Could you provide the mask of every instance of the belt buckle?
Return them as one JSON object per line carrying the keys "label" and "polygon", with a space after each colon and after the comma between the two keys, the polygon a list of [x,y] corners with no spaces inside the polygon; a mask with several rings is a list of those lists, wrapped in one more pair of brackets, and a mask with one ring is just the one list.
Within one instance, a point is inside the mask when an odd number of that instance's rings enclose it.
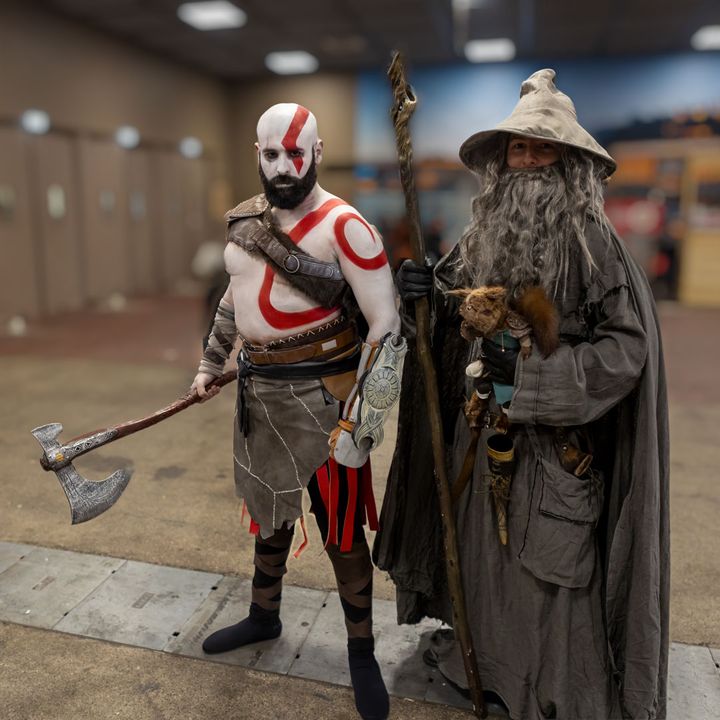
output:
{"label": "belt buckle", "polygon": [[[297,273],[300,268],[300,262],[296,255],[290,253],[283,261],[283,266],[288,273],[293,274]],[[294,263],[291,263],[292,267],[289,267],[288,262],[290,261],[294,261]]]}

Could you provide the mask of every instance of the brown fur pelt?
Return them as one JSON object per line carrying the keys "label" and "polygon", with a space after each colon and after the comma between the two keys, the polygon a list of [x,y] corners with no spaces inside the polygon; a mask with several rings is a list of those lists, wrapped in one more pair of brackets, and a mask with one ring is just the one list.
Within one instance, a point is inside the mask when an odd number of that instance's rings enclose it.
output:
{"label": "brown fur pelt", "polygon": [[465,339],[471,341],[478,337],[490,338],[507,329],[520,343],[523,357],[529,356],[531,349],[531,335],[542,355],[547,358],[559,345],[559,320],[556,308],[541,286],[531,286],[523,291],[516,302],[511,306],[508,302],[505,288],[498,286],[483,286],[475,289],[465,288],[451,291],[447,294],[463,298],[459,311],[462,318],[461,333]]}

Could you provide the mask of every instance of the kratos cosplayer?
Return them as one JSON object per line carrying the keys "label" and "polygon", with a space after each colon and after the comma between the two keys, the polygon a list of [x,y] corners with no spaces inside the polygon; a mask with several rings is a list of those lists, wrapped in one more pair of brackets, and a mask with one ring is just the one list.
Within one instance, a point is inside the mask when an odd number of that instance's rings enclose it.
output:
{"label": "kratos cosplayer", "polygon": [[375,658],[372,630],[372,564],[362,525],[377,529],[368,454],[382,439],[382,423],[399,393],[399,377],[405,352],[392,277],[379,233],[352,207],[319,186],[316,173],[323,151],[314,115],[301,105],[285,103],[272,106],[258,121],[256,150],[264,192],[228,211],[225,263],[231,281],[219,305],[194,386],[201,398],[215,393],[205,387],[220,374],[237,340],[240,345],[234,448],[235,484],[251,518],[251,530],[256,534],[252,599],[248,617],[207,637],[202,646],[206,653],[218,653],[281,635],[281,589],[296,522],[303,517],[303,495],[307,492],[327,552],[334,569],[348,632],[348,660],[358,713],[367,720],[381,720],[388,715],[388,696]]}
{"label": "kratos cosplayer", "polygon": [[[660,338],[653,300],[645,277],[615,234],[603,210],[603,184],[615,170],[615,161],[578,123],[572,101],[555,87],[553,70],[540,70],[522,84],[520,100],[510,116],[493,129],[474,134],[460,148],[461,161],[481,180],[470,223],[455,248],[430,269],[407,260],[398,273],[404,320],[412,327],[414,299],[429,294],[433,307],[433,351],[440,385],[445,445],[455,505],[459,551],[466,606],[483,688],[517,720],[594,720],[665,717],[668,646],[669,561],[667,400]],[[405,363],[398,435],[374,553],[379,566],[389,571],[397,586],[399,620],[414,623],[427,616],[452,623],[422,384],[413,351]],[[446,630],[436,634],[424,657],[459,687],[468,687],[456,643]]]}

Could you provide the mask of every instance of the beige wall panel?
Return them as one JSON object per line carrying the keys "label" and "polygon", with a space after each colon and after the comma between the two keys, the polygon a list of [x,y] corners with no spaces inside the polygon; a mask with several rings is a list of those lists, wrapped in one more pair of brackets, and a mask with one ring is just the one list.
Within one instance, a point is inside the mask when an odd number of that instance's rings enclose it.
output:
{"label": "beige wall panel", "polygon": [[87,297],[92,301],[102,301],[115,292],[127,294],[130,289],[129,271],[130,251],[126,233],[127,216],[124,171],[125,162],[124,151],[114,143],[81,138],[79,142],[80,154],[80,173],[82,185],[83,231]]}
{"label": "beige wall panel", "polygon": [[160,276],[163,289],[170,291],[177,285],[180,280],[190,274],[189,261],[190,250],[186,240],[183,209],[184,193],[183,175],[185,160],[177,155],[158,151],[152,153],[153,194],[151,200],[158,205],[157,217],[158,221],[157,235]]}
{"label": "beige wall panel", "polygon": [[678,294],[681,302],[687,305],[711,307],[720,307],[720,228],[718,224],[719,205],[711,200],[713,193],[700,189],[704,185],[717,188],[720,183],[720,154],[718,146],[716,142],[703,151],[689,157],[686,167],[683,191],[683,213],[688,225],[681,244],[680,271]]}
{"label": "beige wall panel", "polygon": [[208,212],[209,235],[211,239],[224,239],[225,225],[224,214],[232,207],[235,194],[229,181],[222,168],[222,163],[218,159],[214,158],[206,160],[206,165],[208,172],[208,186],[207,190]]}
{"label": "beige wall panel", "polygon": [[16,117],[28,107],[40,107],[49,112],[55,126],[112,134],[120,124],[136,125],[145,139],[175,143],[188,134],[197,136],[211,152],[221,157],[225,156],[228,102],[226,88],[221,81],[188,69],[95,31],[18,0],[4,0],[0,5],[0,66],[3,70],[0,97],[0,116]]}
{"label": "beige wall panel", "polygon": [[679,299],[683,304],[695,306],[714,307],[720,307],[720,246],[720,235],[715,232],[704,232],[695,230],[689,233],[683,241],[681,271],[679,286]]}
{"label": "beige wall panel", "polygon": [[183,185],[183,211],[185,234],[186,261],[189,266],[196,251],[200,244],[212,239],[208,223],[208,186],[209,168],[206,162],[200,159],[184,160]]}
{"label": "beige wall panel", "polygon": [[45,284],[44,291],[47,303],[47,312],[51,314],[80,308],[85,300],[84,271],[85,261],[80,234],[80,214],[76,148],[73,141],[66,137],[57,135],[48,135],[28,138],[30,156],[32,205],[39,221],[38,231],[41,249],[39,259]]}
{"label": "beige wall panel", "polygon": [[157,224],[153,225],[153,211],[157,211],[157,202],[153,202],[151,191],[150,160],[148,152],[138,149],[126,153],[125,160],[126,164],[127,190],[126,201],[127,215],[126,232],[130,255],[130,282],[132,290],[136,293],[145,294],[156,292],[160,287],[159,258],[158,240],[156,230]]}
{"label": "beige wall panel", "polygon": [[0,334],[4,331],[7,320],[14,315],[37,316],[42,308],[39,293],[37,255],[31,215],[26,159],[25,136],[15,129],[0,128],[0,226],[0,247],[2,254],[0,265]]}
{"label": "beige wall panel", "polygon": [[275,78],[239,85],[234,89],[231,125],[232,175],[238,201],[261,191],[254,145],[258,118],[270,106],[279,102],[296,102],[305,106],[315,114],[318,122],[319,135],[324,143],[324,163],[318,168],[319,182],[327,190],[351,201],[354,184],[352,174],[346,168],[354,162],[354,145],[356,82],[354,76],[331,74],[319,74],[297,78]]}

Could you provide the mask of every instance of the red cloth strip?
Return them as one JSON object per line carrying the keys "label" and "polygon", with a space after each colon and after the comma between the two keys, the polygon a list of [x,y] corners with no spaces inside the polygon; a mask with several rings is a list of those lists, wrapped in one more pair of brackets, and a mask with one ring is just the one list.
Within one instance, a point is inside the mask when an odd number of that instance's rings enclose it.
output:
{"label": "red cloth strip", "polygon": [[329,477],[327,463],[325,463],[316,470],[316,476],[319,492],[329,518]]}
{"label": "red cloth strip", "polygon": [[348,498],[344,521],[342,539],[340,547],[340,552],[349,552],[352,548],[354,536],[354,520],[357,506],[358,484],[358,473],[356,468],[346,468],[347,480]]}
{"label": "red cloth strip", "polygon": [[248,532],[253,535],[257,536],[260,530],[259,524],[255,522],[251,515],[249,513],[247,509],[246,501],[243,499],[243,505],[241,515],[241,525],[243,524],[246,516],[250,518],[250,523]]}
{"label": "red cloth strip", "polygon": [[339,469],[338,464],[333,458],[329,458],[328,465],[330,472],[330,497],[328,519],[328,542],[338,545],[338,516],[339,494]]}
{"label": "red cloth strip", "polygon": [[307,547],[309,543],[309,541],[306,529],[305,518],[303,514],[300,518],[300,523],[303,534],[303,541],[297,549],[292,555],[297,559]]}

